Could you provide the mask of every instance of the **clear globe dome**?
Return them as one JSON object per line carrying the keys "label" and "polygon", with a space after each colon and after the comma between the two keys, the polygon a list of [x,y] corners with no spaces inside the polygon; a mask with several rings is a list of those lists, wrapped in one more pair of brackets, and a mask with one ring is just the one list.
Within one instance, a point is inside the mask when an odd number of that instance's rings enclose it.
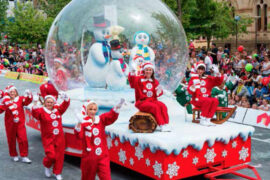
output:
{"label": "clear globe dome", "polygon": [[59,14],[54,21],[49,33],[46,46],[46,63],[49,76],[52,81],[58,90],[68,90],[85,87],[111,89],[120,89],[128,87],[127,75],[131,70],[135,70],[138,76],[141,74],[142,64],[149,62],[154,64],[155,68],[155,76],[163,87],[165,89],[172,92],[176,89],[183,77],[188,57],[188,53],[185,33],[183,27],[176,17],[165,4],[158,0],[76,0],[69,3]]}

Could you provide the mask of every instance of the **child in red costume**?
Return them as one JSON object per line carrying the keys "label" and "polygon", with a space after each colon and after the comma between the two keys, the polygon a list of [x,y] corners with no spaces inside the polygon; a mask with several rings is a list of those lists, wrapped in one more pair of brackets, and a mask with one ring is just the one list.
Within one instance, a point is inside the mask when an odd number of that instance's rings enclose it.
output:
{"label": "child in red costume", "polygon": [[44,101],[44,99],[47,95],[51,95],[55,97],[57,100],[58,98],[58,92],[52,83],[48,78],[47,81],[48,82],[46,82],[40,86],[40,94],[43,99]]}
{"label": "child in red costume", "polygon": [[83,118],[77,117],[84,120],[80,121],[75,127],[75,132],[80,140],[82,138],[83,149],[83,153],[81,161],[81,169],[82,173],[81,180],[94,180],[97,173],[100,180],[111,180],[110,165],[110,161],[105,132],[105,127],[113,123],[117,120],[119,111],[121,107],[124,102],[124,99],[121,99],[121,102],[110,111],[99,116],[95,116],[98,110],[97,104],[93,101],[89,101],[83,105],[83,109],[82,112]]}
{"label": "child in red costume", "polygon": [[19,159],[16,148],[16,142],[18,141],[19,148],[20,152],[20,156],[22,157],[22,162],[27,163],[31,163],[31,160],[27,157],[28,155],[28,142],[25,124],[25,120],[24,107],[25,106],[29,105],[32,101],[32,96],[29,90],[26,90],[24,96],[19,96],[17,90],[15,86],[7,86],[6,91],[2,101],[2,104],[0,106],[0,113],[3,113],[5,110],[5,122],[6,132],[8,143],[9,149],[9,153],[15,162],[19,161]]}
{"label": "child in red costume", "polygon": [[55,80],[54,78],[54,83],[57,84],[60,89],[64,91],[68,89],[67,84],[68,73],[64,67],[64,65],[63,67],[64,61],[60,58],[55,58],[54,60],[55,76],[54,74]]}
{"label": "child in red costume", "polygon": [[167,109],[166,105],[159,101],[158,101],[157,97],[161,96],[163,93],[161,86],[160,86],[158,81],[154,78],[154,68],[153,64],[149,63],[145,63],[143,66],[142,71],[143,71],[143,75],[139,76],[135,76],[135,71],[136,70],[132,69],[131,74],[130,72],[128,78],[130,85],[130,87],[135,89],[135,95],[136,101],[135,105],[140,111],[149,113],[153,114],[156,120],[158,125],[160,126],[162,131],[170,131],[168,126],[169,120]]}
{"label": "child in red costume", "polygon": [[37,107],[37,101],[34,102],[34,106],[32,108],[32,113],[33,117],[40,121],[41,129],[41,135],[43,147],[45,152],[45,156],[43,160],[43,164],[45,167],[45,176],[50,178],[51,174],[50,169],[53,165],[53,172],[57,180],[63,179],[61,175],[62,170],[64,161],[65,141],[63,129],[62,124],[62,116],[69,106],[70,104],[70,100],[64,92],[60,92],[60,96],[63,101],[60,105],[56,104],[56,100],[54,96],[49,95],[45,97],[44,107]]}
{"label": "child in red costume", "polygon": [[188,90],[192,97],[191,103],[196,107],[201,109],[201,124],[208,126],[213,125],[215,124],[211,123],[211,119],[214,115],[218,106],[219,102],[217,98],[212,98],[211,95],[211,91],[213,87],[218,86],[223,82],[223,76],[220,76],[220,74],[217,67],[213,69],[217,77],[211,76],[204,76],[205,70],[206,67],[204,63],[199,62],[196,66],[195,68],[197,73],[192,73],[191,78],[188,85]]}

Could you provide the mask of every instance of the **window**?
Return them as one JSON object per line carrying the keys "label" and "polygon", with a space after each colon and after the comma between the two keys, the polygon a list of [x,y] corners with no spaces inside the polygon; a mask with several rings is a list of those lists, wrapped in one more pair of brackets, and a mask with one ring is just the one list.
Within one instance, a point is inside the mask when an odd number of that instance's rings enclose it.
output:
{"label": "window", "polygon": [[261,9],[260,5],[257,5],[257,16],[258,16],[260,17],[256,19],[257,21],[257,25],[256,23],[257,27],[257,31],[260,31],[261,29]]}
{"label": "window", "polygon": [[268,21],[268,15],[267,11],[268,7],[267,4],[264,4],[264,31],[267,31]]}

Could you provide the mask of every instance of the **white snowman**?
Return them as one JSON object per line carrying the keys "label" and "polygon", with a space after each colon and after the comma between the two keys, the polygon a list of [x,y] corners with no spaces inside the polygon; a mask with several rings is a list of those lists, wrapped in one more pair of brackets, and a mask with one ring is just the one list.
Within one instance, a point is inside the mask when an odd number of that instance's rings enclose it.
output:
{"label": "white snowman", "polygon": [[[154,59],[155,61],[155,56],[154,52],[151,47],[148,46],[148,45],[150,42],[150,36],[147,32],[143,31],[137,31],[134,36],[134,40],[136,45],[132,48],[130,58],[130,66],[135,67],[133,66],[137,66],[136,63],[135,59],[138,57],[142,57],[144,58],[144,62],[150,62],[153,64],[155,64]],[[134,69],[138,69],[137,67]]]}
{"label": "white snowman", "polygon": [[129,71],[128,68],[127,64],[124,61],[119,40],[113,40],[110,42],[111,48],[112,61],[110,62],[108,74],[106,80],[108,87],[108,89],[113,90],[120,90],[126,87],[127,85],[127,80],[126,76],[127,76]]}
{"label": "white snowman", "polygon": [[87,61],[83,68],[84,76],[86,81],[89,85],[90,87],[99,88],[105,88],[106,86],[106,76],[108,72],[109,64],[111,56],[111,50],[108,41],[111,37],[110,32],[110,22],[104,18],[104,15],[100,15],[102,16],[98,16],[94,17],[94,25],[95,27],[94,32],[94,36],[96,41],[90,48],[88,56]]}

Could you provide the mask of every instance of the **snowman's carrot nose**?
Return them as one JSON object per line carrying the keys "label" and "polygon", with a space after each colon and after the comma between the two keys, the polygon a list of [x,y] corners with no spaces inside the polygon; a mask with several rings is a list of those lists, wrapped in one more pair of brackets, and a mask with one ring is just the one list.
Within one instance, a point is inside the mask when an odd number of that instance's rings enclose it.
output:
{"label": "snowman's carrot nose", "polygon": [[103,38],[108,39],[113,35],[107,35]]}

